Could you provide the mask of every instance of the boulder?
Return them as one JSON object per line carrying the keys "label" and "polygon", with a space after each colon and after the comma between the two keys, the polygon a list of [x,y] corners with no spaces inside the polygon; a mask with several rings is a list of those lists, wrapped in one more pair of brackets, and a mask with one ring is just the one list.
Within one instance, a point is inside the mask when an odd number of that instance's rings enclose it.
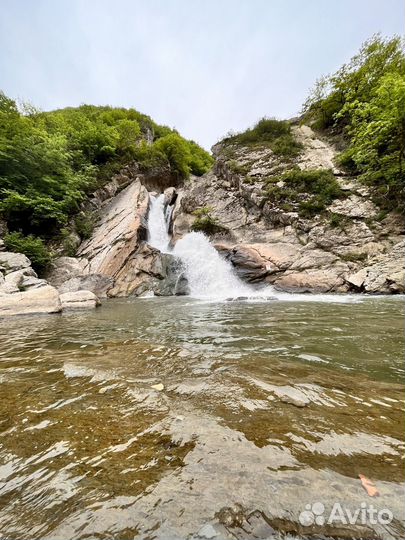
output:
{"label": "boulder", "polygon": [[392,247],[391,251],[376,258],[374,264],[370,264],[364,268],[346,277],[346,281],[353,289],[372,293],[405,293],[405,287],[404,249],[405,242],[401,241]]}
{"label": "boulder", "polygon": [[344,292],[344,280],[341,274],[342,272],[332,268],[333,269],[315,270],[306,270],[299,272],[287,272],[273,282],[277,289],[289,292],[311,292],[324,293],[334,291]]}
{"label": "boulder", "polygon": [[60,299],[63,310],[82,309],[93,309],[101,304],[99,300],[95,294],[90,291],[81,290],[81,291],[72,292],[64,293],[60,295]]}
{"label": "boulder", "polygon": [[0,266],[5,274],[9,274],[10,273],[21,269],[30,267],[31,263],[29,259],[24,255],[20,253],[8,252],[2,251],[4,252],[0,252]]}
{"label": "boulder", "polygon": [[108,296],[113,297],[122,297],[134,295],[142,295],[143,293],[152,291],[157,295],[165,296],[174,294],[175,289],[178,276],[181,271],[178,259],[169,254],[163,254],[145,242],[142,242],[136,252],[131,255],[121,272],[117,275],[114,287],[108,291]]}
{"label": "boulder", "polygon": [[54,287],[59,287],[68,280],[86,274],[86,270],[85,269],[87,261],[74,257],[64,257],[66,256],[57,258],[53,261],[48,272],[47,271],[46,277],[47,281]]}
{"label": "boulder", "polygon": [[54,287],[47,285],[42,287],[33,289],[23,292],[16,292],[13,294],[8,294],[0,295],[0,317],[15,315],[49,313],[55,313],[60,312],[62,308],[58,292]]}
{"label": "boulder", "polygon": [[31,288],[36,288],[48,285],[47,281],[42,279],[38,279],[36,272],[30,267],[8,273],[3,280],[4,282],[0,287],[0,293],[5,294],[12,294],[21,291],[25,291]]}
{"label": "boulder", "polygon": [[66,281],[58,287],[59,292],[62,293],[74,292],[83,290],[90,291],[100,298],[107,297],[107,292],[114,286],[114,281],[112,278],[99,274],[90,274],[82,276],[74,277]]}

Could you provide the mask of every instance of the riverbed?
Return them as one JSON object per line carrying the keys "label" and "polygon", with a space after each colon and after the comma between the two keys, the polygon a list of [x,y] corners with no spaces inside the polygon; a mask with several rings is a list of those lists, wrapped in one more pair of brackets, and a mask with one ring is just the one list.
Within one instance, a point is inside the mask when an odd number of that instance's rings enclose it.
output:
{"label": "riverbed", "polygon": [[[48,316],[19,317],[0,321],[0,538],[24,539],[237,538],[274,538],[288,534],[299,537],[322,535],[345,538],[404,538],[404,442],[405,434],[404,303],[400,297],[322,296],[285,296],[278,300],[230,301],[219,302],[182,297],[107,300],[99,310]],[[352,509],[371,502],[380,510],[388,508],[394,518],[387,524],[307,523],[299,517],[315,502],[323,503],[325,518],[335,502]],[[368,477],[379,492],[379,497],[369,497],[358,476]]]}

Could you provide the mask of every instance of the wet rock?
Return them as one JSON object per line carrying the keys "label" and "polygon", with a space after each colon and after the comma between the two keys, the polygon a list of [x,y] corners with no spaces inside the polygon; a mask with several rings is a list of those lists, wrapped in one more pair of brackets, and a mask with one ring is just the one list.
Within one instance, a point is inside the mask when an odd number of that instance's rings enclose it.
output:
{"label": "wet rock", "polygon": [[80,291],[64,293],[60,295],[60,299],[63,310],[82,309],[93,309],[101,304],[99,300],[95,294],[90,291],[86,291],[80,290]]}
{"label": "wet rock", "polygon": [[189,286],[188,281],[184,274],[183,273],[178,276],[175,286],[174,293],[177,296],[187,295],[190,294],[190,290]]}
{"label": "wet rock", "polygon": [[206,524],[199,530],[197,534],[197,538],[201,538],[210,539],[217,537],[218,535],[219,534],[211,524]]}
{"label": "wet rock", "polygon": [[62,308],[58,292],[54,287],[47,285],[39,288],[34,288],[24,292],[16,292],[12,294],[2,294],[0,297],[0,317],[14,315],[48,313],[55,313],[60,312]]}
{"label": "wet rock", "polygon": [[303,391],[300,390],[291,386],[273,386],[272,389],[274,394],[282,401],[286,403],[291,404],[298,407],[304,407],[310,404],[310,400]]}

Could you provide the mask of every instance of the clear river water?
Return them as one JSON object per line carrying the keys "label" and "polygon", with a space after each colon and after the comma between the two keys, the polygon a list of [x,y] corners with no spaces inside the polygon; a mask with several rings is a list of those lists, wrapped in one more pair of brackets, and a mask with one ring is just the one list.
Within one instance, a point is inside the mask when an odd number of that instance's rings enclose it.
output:
{"label": "clear river water", "polygon": [[[23,539],[238,538],[274,538],[286,534],[301,537],[311,534],[348,538],[404,538],[404,443],[405,439],[404,305],[400,298],[288,296],[272,301],[210,301],[185,297],[107,300],[99,310],[2,320],[0,330],[0,539]],[[306,505],[319,501],[328,509],[336,500],[354,508],[370,500],[361,483],[359,473],[372,480],[381,495],[372,499],[377,508],[389,508],[395,518],[389,524],[371,527],[303,525],[299,517]]]}

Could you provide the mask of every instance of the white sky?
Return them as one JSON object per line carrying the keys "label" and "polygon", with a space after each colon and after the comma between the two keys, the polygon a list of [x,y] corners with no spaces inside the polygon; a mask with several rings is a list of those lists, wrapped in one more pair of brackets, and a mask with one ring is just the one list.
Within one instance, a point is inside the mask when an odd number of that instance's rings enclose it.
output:
{"label": "white sky", "polygon": [[44,110],[86,103],[133,107],[149,115],[156,121],[177,128],[183,136],[193,139],[208,148],[230,130],[241,131],[263,116],[290,117],[298,113],[309,89],[320,75],[334,71],[357,51],[362,42],[377,31],[389,36],[403,32],[405,20],[405,2],[401,0],[0,0],[0,88],[11,97],[27,100]]}

